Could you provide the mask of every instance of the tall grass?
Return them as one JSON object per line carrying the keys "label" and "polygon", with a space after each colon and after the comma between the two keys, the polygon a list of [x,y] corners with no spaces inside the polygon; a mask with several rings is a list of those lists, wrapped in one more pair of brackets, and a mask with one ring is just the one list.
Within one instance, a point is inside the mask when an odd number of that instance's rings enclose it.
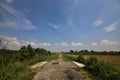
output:
{"label": "tall grass", "polygon": [[76,58],[71,56],[67,54],[63,54],[64,60],[67,61],[71,61],[76,60]]}
{"label": "tall grass", "polygon": [[6,67],[2,68],[1,67],[0,74],[0,80],[32,80],[35,73],[30,70],[32,69],[28,68],[28,66],[19,62],[14,62],[16,63],[11,63],[5,68]]}
{"label": "tall grass", "polygon": [[119,69],[112,65],[107,63],[101,62],[103,61],[97,61],[99,60],[95,57],[90,57],[90,58],[86,60],[82,57],[84,56],[79,55],[81,56],[77,58],[78,63],[79,62],[83,62],[86,66],[84,69],[88,71],[94,76],[95,76],[95,80],[120,80],[120,69]]}

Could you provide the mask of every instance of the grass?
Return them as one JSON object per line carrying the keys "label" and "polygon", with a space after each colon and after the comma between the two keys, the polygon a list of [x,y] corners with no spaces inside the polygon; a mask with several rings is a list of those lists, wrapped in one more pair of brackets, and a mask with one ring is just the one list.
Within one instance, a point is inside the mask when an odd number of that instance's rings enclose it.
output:
{"label": "grass", "polygon": [[103,63],[105,62],[99,60],[95,57],[90,57],[90,58],[86,60],[85,65],[86,63],[86,67],[84,69],[88,71],[89,71],[93,76],[94,74],[95,80],[119,80],[120,78],[120,70],[116,68],[112,65],[107,63]]}
{"label": "grass", "polygon": [[41,69],[42,71],[43,67],[35,67],[37,68],[33,68],[32,71],[36,73],[38,73]]}
{"label": "grass", "polygon": [[76,71],[80,72],[84,77],[84,80],[94,80],[94,76],[91,75],[93,74],[91,74],[87,71],[86,71],[83,69],[79,67],[76,67],[75,70]]}
{"label": "grass", "polygon": [[16,62],[15,63],[11,63],[6,67],[2,68],[0,71],[0,80],[33,80],[33,76],[36,74],[33,72],[32,71],[29,67],[28,69],[28,66],[23,64],[24,63]]}
{"label": "grass", "polygon": [[74,69],[77,71],[79,71],[83,68],[78,67]]}
{"label": "grass", "polygon": [[81,68],[80,71],[81,74],[85,76],[84,79],[85,80],[94,80],[94,76],[90,73],[89,72],[84,70],[84,69]]}
{"label": "grass", "polygon": [[76,58],[68,54],[63,54],[64,60],[67,61],[72,61],[76,59]]}
{"label": "grass", "polygon": [[[93,75],[94,76],[93,79],[95,78],[95,80],[108,80],[106,79],[111,80],[116,80],[120,79],[119,75],[120,77],[120,71],[119,69],[120,65],[119,60],[120,62],[120,56],[118,55],[83,55],[84,59],[85,57],[85,62],[86,66],[83,70],[84,73],[84,70],[86,73],[86,70],[90,72],[84,74],[83,72],[83,76],[84,75],[87,74],[85,75],[89,75],[89,73]],[[75,54],[70,55],[72,54],[67,54],[67,56],[74,58],[78,58],[75,60],[78,60],[78,62],[81,62],[81,57],[77,57],[80,55],[73,55]],[[82,73],[81,70],[82,72],[82,69],[76,68],[76,71],[80,71]],[[85,80],[93,80],[91,79],[90,79],[86,77]],[[77,59],[80,58],[80,60]],[[117,66],[118,68],[118,69],[116,68]],[[116,66],[113,66],[114,65]]]}
{"label": "grass", "polygon": [[116,66],[116,67],[120,67],[120,61],[119,63],[120,59],[120,56],[119,55],[83,55],[85,59],[88,59],[92,56],[92,57],[96,57],[99,61],[103,61],[103,62],[112,64]]}
{"label": "grass", "polygon": [[[120,61],[119,63],[120,59],[120,55],[84,55],[82,56],[86,59],[89,59],[91,57],[96,57],[99,61],[103,61],[103,62],[112,64],[116,66],[116,67],[120,67]],[[80,55],[67,54],[67,55],[72,57],[76,58]]]}
{"label": "grass", "polygon": [[46,61],[50,61],[56,59],[57,59],[59,54],[55,53],[57,54],[51,54],[53,55],[46,57],[48,58],[43,59]]}

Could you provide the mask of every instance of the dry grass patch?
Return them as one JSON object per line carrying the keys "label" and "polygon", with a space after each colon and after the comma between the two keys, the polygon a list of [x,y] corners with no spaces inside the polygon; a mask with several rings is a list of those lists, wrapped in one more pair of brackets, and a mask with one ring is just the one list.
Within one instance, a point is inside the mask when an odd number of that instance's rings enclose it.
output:
{"label": "dry grass patch", "polygon": [[85,59],[89,59],[91,57],[96,57],[97,59],[106,63],[109,63],[114,65],[118,67],[120,67],[120,61],[119,63],[120,59],[120,56],[118,55],[83,55]]}
{"label": "dry grass patch", "polygon": [[44,68],[42,67],[35,67],[37,68],[33,68],[32,71],[36,73],[40,71],[40,70]]}

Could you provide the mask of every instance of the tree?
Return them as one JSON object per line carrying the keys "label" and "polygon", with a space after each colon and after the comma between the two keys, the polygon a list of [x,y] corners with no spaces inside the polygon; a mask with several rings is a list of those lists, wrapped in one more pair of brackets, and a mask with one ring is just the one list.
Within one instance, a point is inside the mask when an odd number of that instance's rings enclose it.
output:
{"label": "tree", "polygon": [[77,61],[81,63],[85,63],[85,59],[84,59],[83,55],[80,54],[77,59]]}
{"label": "tree", "polygon": [[26,46],[22,46],[20,49],[20,51],[19,51],[21,55],[20,54],[20,59],[23,60],[28,59],[30,57],[29,52]]}
{"label": "tree", "polygon": [[30,57],[33,57],[35,55],[35,51],[30,44],[27,46],[28,51],[30,55]]}
{"label": "tree", "polygon": [[40,52],[41,56],[45,56],[44,57],[48,55],[48,53],[46,49],[42,48],[41,48],[39,52]]}
{"label": "tree", "polygon": [[75,49],[75,53],[78,53],[77,49],[76,51]]}
{"label": "tree", "polygon": [[88,53],[90,51],[86,50],[81,50],[82,53]]}
{"label": "tree", "polygon": [[8,41],[6,41],[2,38],[0,38],[0,48],[1,48],[0,52],[2,57],[2,61],[0,61],[2,65],[2,67],[4,67],[5,61],[4,56],[5,50],[6,50],[8,45]]}
{"label": "tree", "polygon": [[48,52],[49,56],[51,56],[51,52],[49,50]]}
{"label": "tree", "polygon": [[74,53],[74,51],[72,50],[70,50],[70,53]]}

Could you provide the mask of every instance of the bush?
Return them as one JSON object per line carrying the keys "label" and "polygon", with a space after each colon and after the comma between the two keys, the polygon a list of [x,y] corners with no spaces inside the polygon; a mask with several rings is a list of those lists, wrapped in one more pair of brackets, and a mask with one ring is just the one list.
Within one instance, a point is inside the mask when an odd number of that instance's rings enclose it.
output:
{"label": "bush", "polygon": [[112,65],[107,63],[103,63],[103,62],[97,60],[97,58],[93,57],[92,57],[86,61],[86,65],[85,69],[87,70],[95,76],[96,80],[120,80],[120,70],[118,70]]}
{"label": "bush", "polygon": [[91,57],[86,61],[86,65],[93,65],[99,62],[97,58],[95,57]]}
{"label": "bush", "polygon": [[34,57],[29,60],[28,61],[28,65],[32,65],[36,63],[41,61],[40,56],[39,57],[37,53],[35,56],[32,56]]}
{"label": "bush", "polygon": [[85,60],[83,56],[81,55],[80,54],[76,60],[77,61],[81,63],[85,63]]}
{"label": "bush", "polygon": [[17,62],[16,63],[12,64],[14,63],[8,65],[6,68],[2,68],[2,70],[0,72],[0,80],[32,80],[35,73],[34,73],[29,69],[31,68],[27,68],[29,67],[21,63]]}

